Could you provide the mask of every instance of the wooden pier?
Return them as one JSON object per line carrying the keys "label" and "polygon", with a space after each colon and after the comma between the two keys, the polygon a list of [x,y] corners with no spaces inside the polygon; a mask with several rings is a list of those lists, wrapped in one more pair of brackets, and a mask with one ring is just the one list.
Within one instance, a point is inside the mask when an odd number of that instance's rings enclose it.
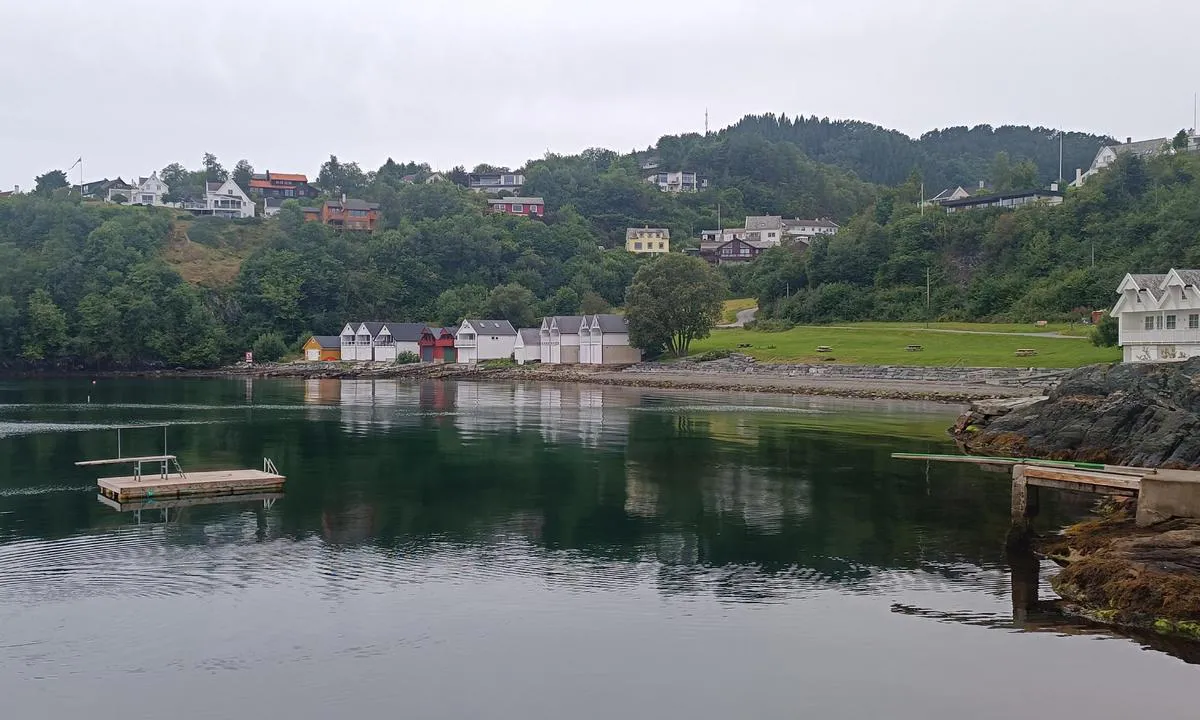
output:
{"label": "wooden pier", "polygon": [[1147,525],[1174,517],[1200,517],[1200,471],[1173,470],[1107,465],[1099,463],[953,455],[894,453],[892,458],[901,459],[974,464],[986,469],[1012,469],[1012,511],[1013,530],[1010,534],[1010,544],[1031,533],[1031,519],[1039,513],[1040,488],[1102,495],[1137,498],[1137,524]]}

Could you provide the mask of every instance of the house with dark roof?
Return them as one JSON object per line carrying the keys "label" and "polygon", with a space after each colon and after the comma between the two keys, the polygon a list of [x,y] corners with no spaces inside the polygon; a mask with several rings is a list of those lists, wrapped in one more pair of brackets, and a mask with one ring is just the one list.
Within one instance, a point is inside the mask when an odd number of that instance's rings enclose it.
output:
{"label": "house with dark roof", "polygon": [[341,360],[341,336],[317,336],[313,335],[303,346],[304,357],[306,361],[315,362],[335,362]]}
{"label": "house with dark roof", "polygon": [[268,172],[253,175],[248,188],[250,192],[265,198],[278,198],[282,199],[297,198],[315,198],[320,193],[309,184],[305,174],[278,173]]}
{"label": "house with dark roof", "polygon": [[343,196],[341,200],[329,200],[319,207],[306,207],[302,209],[306,221],[320,222],[328,226],[349,231],[372,232],[376,229],[380,220],[379,204]]}
{"label": "house with dark roof", "polygon": [[514,346],[514,358],[517,363],[522,365],[541,361],[541,336],[539,328],[520,328],[518,332]]}
{"label": "house with dark roof", "polygon": [[525,183],[525,177],[522,173],[506,171],[483,173],[472,173],[468,175],[468,188],[473,191],[480,192],[493,192],[506,191],[519,194]]}
{"label": "house with dark roof", "polygon": [[542,219],[545,213],[545,203],[543,198],[539,197],[515,197],[491,198],[487,200],[490,213],[506,214]]}
{"label": "house with dark roof", "polygon": [[1118,322],[1118,343],[1122,349],[1124,362],[1138,363],[1157,362],[1177,362],[1200,356],[1200,269],[1172,269],[1164,274],[1127,274],[1117,288],[1119,299],[1110,313]]}
{"label": "house with dark roof", "polygon": [[596,314],[583,317],[579,333],[580,342],[579,359],[580,364],[608,365],[637,363],[641,361],[642,355],[640,350],[631,346],[629,340],[628,322],[625,317],[613,314]]}
{"label": "house with dark roof", "polygon": [[1166,152],[1171,143],[1171,138],[1162,137],[1139,141],[1133,141],[1132,137],[1128,137],[1125,143],[1121,144],[1104,146],[1099,149],[1089,169],[1085,173],[1080,169],[1076,170],[1075,180],[1070,183],[1070,187],[1079,187],[1086,183],[1088,179],[1112,165],[1120,156],[1132,156],[1147,158]]}
{"label": "house with dark roof", "polygon": [[584,316],[546,316],[539,330],[541,342],[541,363],[546,364],[578,364],[580,360],[580,332],[584,320]]}
{"label": "house with dark roof", "polygon": [[465,319],[459,327],[456,335],[455,344],[459,363],[474,363],[486,360],[508,358],[512,357],[516,341],[517,331],[508,320],[480,319]]}
{"label": "house with dark roof", "polygon": [[1057,189],[1057,184],[1052,184],[1050,191],[1039,189],[977,195],[957,200],[946,201],[941,204],[947,213],[952,213],[978,209],[995,208],[1015,209],[1032,205],[1058,205],[1063,202],[1064,194]]}
{"label": "house with dark roof", "polygon": [[445,327],[427,326],[422,332],[419,344],[421,362],[439,364],[447,363],[452,364],[458,362],[457,351],[455,344],[458,327]]}
{"label": "house with dark roof", "polygon": [[430,325],[426,323],[368,322],[355,323],[351,322],[344,327],[339,338],[339,344],[341,351],[341,359],[356,362],[394,362],[399,355],[407,352],[419,357],[421,350],[420,341],[423,333]]}

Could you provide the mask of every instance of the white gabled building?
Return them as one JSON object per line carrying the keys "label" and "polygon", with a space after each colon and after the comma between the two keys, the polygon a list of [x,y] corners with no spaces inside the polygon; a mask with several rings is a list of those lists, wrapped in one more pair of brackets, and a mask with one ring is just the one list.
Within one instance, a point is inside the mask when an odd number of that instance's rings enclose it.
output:
{"label": "white gabled building", "polygon": [[522,365],[541,361],[541,333],[539,328],[520,328],[517,333],[513,354],[517,363]]}
{"label": "white gabled building", "polygon": [[540,329],[541,343],[541,363],[546,364],[578,364],[580,360],[580,331],[584,320],[583,316],[549,316],[544,318]]}
{"label": "white gabled building", "polygon": [[628,323],[625,317],[613,314],[597,314],[583,317],[579,333],[579,362],[583,364],[626,364],[640,362],[642,358],[641,351],[629,345]]}
{"label": "white gabled building", "polygon": [[341,357],[343,361],[360,362],[372,361],[373,355],[373,339],[383,327],[383,323],[348,323],[343,329],[340,335],[341,341]]}
{"label": "white gabled building", "polygon": [[197,215],[210,215],[229,218],[253,218],[256,213],[256,205],[237,184],[231,178],[221,182],[207,182],[205,188],[205,194],[203,202],[185,202],[183,208]]}
{"label": "white gabled building", "polygon": [[1120,344],[1124,362],[1174,362],[1200,356],[1200,270],[1173,269],[1165,274],[1127,274],[1117,289],[1120,298],[1110,313],[1118,322]]}
{"label": "white gabled building", "polygon": [[509,358],[513,356],[517,335],[516,329],[506,320],[465,319],[459,328],[456,336],[455,345],[460,363],[474,363],[485,360]]}

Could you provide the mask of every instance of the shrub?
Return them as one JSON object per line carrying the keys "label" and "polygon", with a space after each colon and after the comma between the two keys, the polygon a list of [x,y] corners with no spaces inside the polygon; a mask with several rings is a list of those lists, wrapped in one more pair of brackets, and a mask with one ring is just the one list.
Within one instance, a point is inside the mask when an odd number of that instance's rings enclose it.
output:
{"label": "shrub", "polygon": [[422,362],[419,355],[410,351],[399,352],[394,361],[396,364],[400,365],[409,364],[414,364]]}
{"label": "shrub", "polygon": [[711,350],[694,357],[697,362],[708,362],[728,358],[732,355],[732,351],[725,349],[717,349]]}
{"label": "shrub", "polygon": [[1117,319],[1110,315],[1106,314],[1091,332],[1091,342],[1098,347],[1112,347],[1117,345],[1119,340],[1119,331]]}
{"label": "shrub", "polygon": [[252,349],[255,360],[259,362],[275,362],[282,358],[287,352],[287,346],[281,335],[277,332],[263,333],[253,342]]}

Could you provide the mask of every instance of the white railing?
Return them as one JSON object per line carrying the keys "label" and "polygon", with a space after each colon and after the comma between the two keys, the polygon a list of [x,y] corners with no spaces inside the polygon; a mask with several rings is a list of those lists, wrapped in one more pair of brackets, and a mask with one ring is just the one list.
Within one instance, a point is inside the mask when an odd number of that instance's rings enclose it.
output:
{"label": "white railing", "polygon": [[1200,344],[1200,329],[1177,329],[1171,330],[1121,330],[1119,336],[1121,344]]}
{"label": "white railing", "polygon": [[278,475],[279,473],[274,463],[270,458],[264,457],[263,460],[263,472],[268,473],[274,475]]}

